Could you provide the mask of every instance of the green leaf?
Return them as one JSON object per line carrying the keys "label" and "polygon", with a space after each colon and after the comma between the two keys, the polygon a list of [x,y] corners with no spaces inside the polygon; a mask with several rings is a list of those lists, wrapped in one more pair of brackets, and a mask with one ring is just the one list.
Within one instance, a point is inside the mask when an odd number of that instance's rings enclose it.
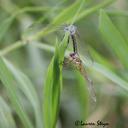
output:
{"label": "green leaf", "polygon": [[68,44],[68,35],[67,33],[63,40],[60,44],[59,46],[58,41],[56,45],[55,53],[50,64],[48,68],[46,79],[46,81],[44,87],[44,92],[43,111],[44,127],[47,128],[55,128],[58,114],[59,110],[59,107],[60,93],[62,85],[62,63],[64,59],[64,54]]}
{"label": "green leaf", "polygon": [[93,57],[94,59],[95,57],[95,61],[103,65],[112,70],[114,70],[115,66],[110,63],[110,61],[109,61],[99,53],[97,52],[99,51],[97,51],[92,48],[91,49],[91,53]]}
{"label": "green leaf", "polygon": [[115,83],[119,86],[126,91],[128,91],[128,82],[127,82],[115,74],[115,73],[108,69],[104,66],[100,64],[96,63],[94,63],[92,68],[100,73]]}
{"label": "green leaf", "polygon": [[20,88],[20,89],[28,99],[32,105],[34,110],[35,115],[36,123],[37,128],[41,128],[42,126],[41,108],[40,107],[39,98],[34,87],[34,86],[28,77],[23,73],[14,67],[9,61],[5,60],[6,65],[13,75],[18,84],[18,88]]}
{"label": "green leaf", "polygon": [[61,24],[66,22],[67,24],[67,21],[70,21],[68,20],[73,19],[77,12],[77,11],[80,12],[77,10],[81,9],[81,8],[85,2],[85,0],[80,1],[78,0],[77,1],[66,9],[61,12],[57,17],[55,17],[51,24],[54,25],[61,25]]}
{"label": "green leaf", "polygon": [[8,18],[7,18],[1,22],[0,27],[0,42],[1,40],[5,35],[7,31],[12,23],[12,22],[14,19],[15,18],[13,14],[12,16],[11,16]]}
{"label": "green leaf", "polygon": [[19,9],[12,15],[7,18],[1,22],[0,27],[0,42],[2,39],[6,34],[6,33],[11,25],[14,19],[20,14],[27,12],[35,12],[46,11],[50,9],[50,7],[24,7],[26,8]]}
{"label": "green leaf", "polygon": [[0,60],[0,79],[2,82],[7,91],[9,98],[13,106],[13,107],[18,115],[23,124],[25,128],[33,128],[33,127],[27,115],[24,111],[22,106],[19,101],[16,87],[15,85],[16,83],[14,78],[12,74],[8,68],[5,62],[4,58],[1,57]]}
{"label": "green leaf", "polygon": [[11,110],[9,106],[6,102],[1,96],[0,99],[0,128],[16,128],[16,127],[13,117]]}
{"label": "green leaf", "polygon": [[107,14],[109,14],[111,16],[115,16],[128,17],[128,11],[122,10],[106,10]]}
{"label": "green leaf", "polygon": [[86,57],[85,59],[82,55],[81,58],[85,67],[87,67],[100,73],[110,80],[115,83],[120,87],[126,91],[128,91],[128,82],[127,82],[117,75],[112,71],[110,70],[106,67],[101,64],[94,62],[93,65],[90,65],[86,59]]}
{"label": "green leaf", "polygon": [[115,26],[112,22],[107,15],[104,10],[101,10],[100,13],[100,23],[99,28],[101,33],[106,41],[106,44],[118,58],[127,69],[128,67],[128,59],[126,59],[128,54],[128,47],[127,43],[128,43],[127,41],[122,34]]}
{"label": "green leaf", "polygon": [[78,21],[87,16],[95,12],[96,11],[97,11],[101,8],[105,7],[109,5],[115,1],[117,0],[105,0],[101,3],[97,4],[97,5],[85,10],[81,11],[77,18],[77,22]]}

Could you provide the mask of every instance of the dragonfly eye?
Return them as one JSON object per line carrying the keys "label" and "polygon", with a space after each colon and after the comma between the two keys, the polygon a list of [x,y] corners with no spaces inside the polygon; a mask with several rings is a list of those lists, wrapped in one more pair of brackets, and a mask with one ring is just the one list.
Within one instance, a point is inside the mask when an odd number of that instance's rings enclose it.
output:
{"label": "dragonfly eye", "polygon": [[66,32],[68,32],[72,35],[74,35],[76,33],[77,29],[77,27],[73,25],[70,25],[64,28],[65,33]]}
{"label": "dragonfly eye", "polygon": [[70,34],[73,35],[75,34],[77,29],[76,26],[72,25],[70,25]]}
{"label": "dragonfly eye", "polygon": [[69,32],[69,28],[67,27],[65,27],[64,30],[65,32]]}

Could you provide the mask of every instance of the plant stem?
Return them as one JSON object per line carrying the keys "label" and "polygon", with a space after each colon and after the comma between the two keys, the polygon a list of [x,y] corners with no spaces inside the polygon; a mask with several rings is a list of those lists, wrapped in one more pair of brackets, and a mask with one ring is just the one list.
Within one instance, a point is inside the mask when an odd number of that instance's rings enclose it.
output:
{"label": "plant stem", "polygon": [[118,11],[108,10],[104,11],[106,12],[110,15],[115,16],[121,16],[128,17],[128,11],[121,11],[123,10]]}
{"label": "plant stem", "polygon": [[[0,56],[4,56],[13,51],[19,48],[21,48],[21,47],[26,45],[30,43],[29,42],[17,41],[18,42],[14,43],[11,45],[7,47],[0,51]],[[53,46],[44,44],[43,43],[35,42],[37,43],[31,42],[30,44],[34,46],[42,49],[50,52],[54,52],[54,50],[55,50]]]}
{"label": "plant stem", "polygon": [[25,45],[27,43],[23,43],[22,41],[16,41],[18,42],[11,44],[13,45],[8,46],[2,50],[0,52],[0,56],[3,56],[14,50],[15,50]]}

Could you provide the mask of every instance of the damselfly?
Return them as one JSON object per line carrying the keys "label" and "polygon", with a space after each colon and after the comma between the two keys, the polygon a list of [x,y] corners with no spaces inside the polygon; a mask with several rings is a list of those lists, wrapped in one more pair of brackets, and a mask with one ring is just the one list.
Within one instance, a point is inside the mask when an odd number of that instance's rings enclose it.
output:
{"label": "damselfly", "polygon": [[67,57],[64,61],[65,64],[66,62],[66,65],[70,63],[71,64],[81,73],[87,82],[88,84],[88,88],[91,96],[94,101],[96,101],[95,90],[94,92],[93,84],[92,80],[89,78],[85,69],[78,53],[77,47],[77,43],[76,38],[77,30],[76,26],[72,25],[68,25],[70,26],[66,26],[64,29],[65,33],[66,32],[68,31],[69,33],[69,39],[70,37],[73,43],[73,53],[70,53],[68,59]]}

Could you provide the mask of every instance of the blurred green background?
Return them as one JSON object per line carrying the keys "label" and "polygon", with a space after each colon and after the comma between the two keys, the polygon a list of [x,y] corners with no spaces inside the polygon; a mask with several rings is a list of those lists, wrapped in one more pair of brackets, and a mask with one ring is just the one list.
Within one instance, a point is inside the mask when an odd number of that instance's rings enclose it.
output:
{"label": "blurred green background", "polygon": [[[63,29],[65,24],[69,24],[71,20],[75,17],[74,23],[77,27],[80,35],[78,38],[78,50],[81,56],[81,58],[87,71],[88,75],[93,81],[94,87],[96,94],[97,102],[95,103],[91,98],[91,96],[88,91],[86,82],[78,72],[74,72],[71,68],[64,67],[62,76],[63,80],[63,85],[61,93],[56,127],[59,128],[65,128],[86,127],[84,126],[75,126],[75,121],[77,120],[87,122],[92,122],[96,123],[98,120],[109,123],[109,125],[104,127],[115,128],[128,128],[128,50],[128,0],[85,0],[84,4],[81,0],[60,0],[18,0],[0,0],[0,81],[0,128],[43,128],[43,122],[45,117],[42,117],[43,113],[42,106],[44,100],[43,95],[47,69],[50,62],[54,54],[54,50],[57,38],[60,43],[64,35]],[[71,42],[68,47],[69,52],[73,50]],[[88,125],[87,128],[96,127],[100,128],[104,126],[92,126]],[[81,2],[82,4],[81,10],[80,10]]]}

